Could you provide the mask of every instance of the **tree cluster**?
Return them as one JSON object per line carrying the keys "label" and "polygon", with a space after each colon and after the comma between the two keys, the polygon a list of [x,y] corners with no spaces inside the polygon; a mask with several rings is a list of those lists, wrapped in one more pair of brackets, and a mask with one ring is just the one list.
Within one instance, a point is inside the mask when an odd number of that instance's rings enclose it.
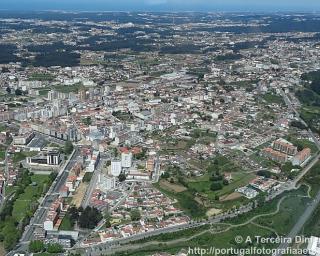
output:
{"label": "tree cluster", "polygon": [[54,243],[50,243],[46,245],[45,245],[43,241],[38,240],[34,240],[29,243],[29,252],[34,253],[38,253],[45,252],[45,251],[49,253],[61,253],[64,251],[62,246],[60,244]]}

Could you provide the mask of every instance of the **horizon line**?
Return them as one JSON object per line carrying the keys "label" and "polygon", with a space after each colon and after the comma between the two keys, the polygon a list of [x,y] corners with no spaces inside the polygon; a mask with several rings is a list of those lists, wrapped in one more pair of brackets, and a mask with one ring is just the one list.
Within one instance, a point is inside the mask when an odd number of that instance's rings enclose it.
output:
{"label": "horizon line", "polygon": [[125,13],[251,13],[260,14],[267,13],[293,13],[310,14],[319,13],[320,15],[320,10],[314,10],[312,11],[304,10],[298,11],[300,10],[267,10],[261,11],[263,10],[249,11],[235,11],[231,10],[211,11],[194,11],[182,10],[178,11],[162,10],[157,10],[159,11],[153,10],[102,10],[104,11],[98,10],[93,10],[87,11],[83,10],[49,9],[37,9],[33,10],[27,9],[0,9],[0,12],[4,11],[17,12],[56,12],[75,13],[73,12],[82,13],[110,13],[114,12]]}

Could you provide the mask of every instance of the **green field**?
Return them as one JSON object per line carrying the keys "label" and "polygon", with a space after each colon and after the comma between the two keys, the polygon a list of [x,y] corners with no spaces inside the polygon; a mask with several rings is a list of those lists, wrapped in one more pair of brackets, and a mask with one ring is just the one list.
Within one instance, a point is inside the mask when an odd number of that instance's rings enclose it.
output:
{"label": "green field", "polygon": [[73,230],[73,226],[69,217],[66,215],[63,219],[59,228],[59,230]]}
{"label": "green field", "polygon": [[7,130],[5,129],[7,129],[5,125],[0,124],[0,132],[3,132]]}
{"label": "green field", "polygon": [[49,176],[47,175],[32,175],[31,180],[37,184],[33,186],[31,183],[30,185],[26,187],[25,191],[18,197],[14,204],[13,209],[12,216],[18,221],[25,217],[31,209],[33,205],[41,195],[44,189],[44,184],[48,184],[49,182]]}
{"label": "green field", "polygon": [[237,172],[239,173],[232,173],[232,177],[233,179],[230,183],[229,185],[225,185],[222,190],[216,191],[212,191],[210,188],[212,181],[210,181],[208,175],[205,176],[207,180],[202,180],[205,178],[201,177],[200,176],[200,180],[196,179],[193,180],[188,183],[189,187],[194,189],[198,191],[197,192],[206,194],[207,195],[209,199],[214,199],[216,195],[221,196],[228,194],[229,194],[235,191],[235,189],[246,185],[255,177],[255,175],[242,172]]}
{"label": "green field", "polygon": [[280,96],[275,94],[269,93],[267,93],[263,95],[263,99],[267,102],[269,103],[273,103],[280,104],[278,105],[284,104],[283,98]]}
{"label": "green field", "polygon": [[[194,218],[202,218],[206,217],[206,212],[210,209],[214,208],[218,209],[227,210],[236,206],[239,206],[249,201],[245,197],[240,197],[236,194],[231,197],[227,198],[226,197],[234,192],[238,188],[249,184],[249,183],[256,175],[244,171],[227,157],[220,155],[212,159],[203,160],[201,169],[205,169],[206,173],[199,177],[185,177],[179,167],[169,166],[166,170],[165,176],[162,178],[171,184],[171,189],[164,185],[162,188],[159,184],[155,185],[164,193],[178,201],[178,206],[186,212],[190,216]],[[231,173],[232,177],[231,181],[229,183],[224,180],[223,176],[226,172]],[[189,161],[190,166],[195,166],[200,167],[200,165]],[[181,187],[186,189],[184,191],[180,191]],[[179,190],[174,190],[175,185]],[[215,185],[221,186],[215,189]]]}
{"label": "green field", "polygon": [[320,118],[320,107],[306,106],[304,106],[300,111],[301,116],[304,121],[312,128],[318,128],[314,126],[314,125],[319,122]]}
{"label": "green field", "polygon": [[31,152],[20,152],[14,153],[13,160],[14,163],[17,163],[23,160],[27,157],[31,157],[36,155],[40,152],[33,151],[29,151]]}
{"label": "green field", "polygon": [[6,196],[7,196],[16,191],[18,188],[17,186],[7,186],[5,190]]}
{"label": "green field", "polygon": [[319,190],[320,188],[320,161],[318,161],[309,171],[305,176],[303,180],[305,180],[303,181],[311,186],[311,190],[310,194],[314,197]]}
{"label": "green field", "polygon": [[320,206],[318,206],[315,211],[305,225],[301,233],[306,236],[308,237],[311,236],[315,236],[320,237],[320,217],[319,219],[320,213]]}
{"label": "green field", "polygon": [[80,83],[75,83],[77,84],[69,85],[61,85],[53,86],[52,89],[63,93],[69,93],[71,92],[78,93],[78,91],[83,88],[85,87]]}
{"label": "green field", "polygon": [[298,220],[303,213],[308,204],[312,200],[309,198],[295,196],[297,197],[290,197],[284,200],[281,205],[279,213],[274,216],[267,217],[263,217],[259,218],[256,222],[264,226],[269,227],[277,231],[278,235],[286,235],[290,231],[293,226]]}
{"label": "green field", "polygon": [[204,217],[206,212],[205,208],[195,201],[193,195],[190,191],[186,191],[178,193],[173,192],[166,190],[163,188],[158,185],[160,184],[154,184],[155,187],[163,193],[173,199],[177,199],[178,201],[177,206],[184,210],[188,215],[194,218],[202,218]]}
{"label": "green field", "polygon": [[40,97],[41,96],[47,96],[49,91],[51,90],[55,90],[59,92],[66,93],[71,93],[69,92],[77,93],[81,89],[85,87],[82,84],[78,83],[77,83],[73,85],[56,85],[51,87],[47,87],[38,89]]}
{"label": "green field", "polygon": [[39,91],[39,95],[42,96],[47,96],[49,91],[51,90],[48,88],[44,88],[42,89],[37,90]]}

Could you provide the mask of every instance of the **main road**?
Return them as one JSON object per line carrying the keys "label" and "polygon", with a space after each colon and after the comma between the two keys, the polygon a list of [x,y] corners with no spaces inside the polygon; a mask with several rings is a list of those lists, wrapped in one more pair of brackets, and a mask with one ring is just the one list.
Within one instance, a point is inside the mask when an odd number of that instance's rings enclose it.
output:
{"label": "main road", "polygon": [[[302,228],[307,221],[320,203],[320,191],[319,191],[315,198],[311,203],[305,210],[304,212],[286,237],[287,239],[281,243],[279,247],[278,246],[278,251],[273,255],[275,256],[279,256],[283,255],[282,251],[286,250],[290,245],[291,244],[287,241],[294,241],[294,239],[299,233]],[[295,109],[290,100],[283,90],[281,90],[281,94],[285,102],[289,108],[293,111],[300,122],[304,124],[308,128],[308,132],[311,138],[312,138],[318,149],[320,149],[320,143],[319,141],[311,130],[306,123],[300,116],[299,112]],[[302,178],[319,160],[319,154],[317,154],[317,155],[313,160],[299,175],[296,179],[295,183],[299,182]]]}
{"label": "main road", "polygon": [[34,231],[37,226],[42,226],[47,214],[48,209],[52,203],[59,197],[59,192],[62,187],[65,183],[68,176],[69,172],[72,167],[79,159],[79,150],[76,146],[75,148],[64,165],[61,169],[48,191],[41,201],[38,208],[31,219],[29,225],[26,226],[21,238],[15,249],[6,255],[11,256],[18,252],[23,252],[27,251],[27,245],[32,239]]}
{"label": "main road", "polygon": [[102,154],[95,170],[91,179],[88,187],[87,188],[81,204],[82,207],[85,208],[88,206],[89,206],[90,200],[91,195],[93,191],[96,187],[98,182],[99,175],[101,175],[101,171],[103,168],[106,161],[110,160],[110,157],[107,157],[103,155]]}

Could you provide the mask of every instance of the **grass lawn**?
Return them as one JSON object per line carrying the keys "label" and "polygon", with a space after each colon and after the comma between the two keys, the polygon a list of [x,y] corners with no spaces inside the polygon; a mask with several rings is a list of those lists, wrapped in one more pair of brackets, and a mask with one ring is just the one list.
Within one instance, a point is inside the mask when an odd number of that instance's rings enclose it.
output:
{"label": "grass lawn", "polygon": [[64,93],[69,93],[71,92],[78,93],[78,92],[81,88],[85,88],[84,87],[81,83],[77,83],[73,85],[58,85],[53,87],[52,89],[56,90],[57,91]]}
{"label": "grass lawn", "polygon": [[5,125],[0,124],[0,132],[3,132],[7,130],[5,129],[7,129]]}
{"label": "grass lawn", "polygon": [[[231,200],[222,201],[222,197],[231,194],[239,187],[247,185],[255,176],[254,174],[249,174],[243,171],[241,168],[231,161],[225,156],[220,155],[212,159],[206,160],[206,166],[202,169],[206,169],[206,173],[202,176],[199,177],[185,178],[178,177],[173,173],[175,183],[171,184],[186,188],[187,190],[175,191],[163,185],[163,182],[156,185],[162,192],[175,199],[178,201],[178,206],[193,218],[198,218],[205,217],[205,212],[211,208],[227,210],[236,206],[238,206],[249,201],[244,198],[245,197],[235,198]],[[214,182],[209,179],[212,175],[217,173],[218,170],[221,175],[226,172],[232,172],[232,181],[227,185],[223,185],[222,189],[212,192],[211,187]],[[224,183],[221,179],[219,182]]]}
{"label": "grass lawn", "polygon": [[42,96],[47,96],[49,91],[50,91],[50,89],[44,88],[42,89],[37,90],[39,91],[39,95]]}
{"label": "grass lawn", "polygon": [[14,153],[13,160],[14,163],[17,163],[23,160],[27,157],[29,157],[37,155],[40,152],[35,152],[32,151],[28,152],[20,152]]}
{"label": "grass lawn", "polygon": [[36,199],[40,197],[40,196],[43,191],[44,184],[49,182],[49,176],[47,175],[34,175],[31,177],[32,181],[32,182],[36,182],[38,184],[35,186],[29,185],[25,190],[23,194],[21,194],[15,202],[13,207],[13,211],[12,214],[18,221],[22,219],[30,208],[31,203],[36,201]]}
{"label": "grass lawn", "polygon": [[5,190],[6,196],[7,196],[16,191],[17,188],[18,190],[18,187],[16,186],[6,186]]}
{"label": "grass lawn", "polygon": [[0,161],[4,160],[5,158],[5,151],[0,151]]}
{"label": "grass lawn", "polygon": [[276,230],[279,235],[285,235],[289,232],[296,222],[304,212],[307,205],[311,200],[310,198],[307,198],[295,196],[296,197],[290,197],[284,200],[281,205],[279,213],[274,216],[264,217],[259,218],[256,222],[263,226],[267,226]]}
{"label": "grass lawn", "polygon": [[73,230],[73,226],[69,217],[66,215],[63,219],[59,228],[59,230]]}
{"label": "grass lawn", "polygon": [[301,116],[304,121],[311,126],[312,126],[317,122],[319,121],[320,117],[320,107],[318,107],[304,106],[300,111]]}
{"label": "grass lawn", "polygon": [[284,104],[283,98],[280,96],[275,94],[269,93],[267,93],[263,95],[263,99],[267,102],[269,103],[273,103],[280,104],[278,105]]}
{"label": "grass lawn", "polygon": [[310,185],[312,189],[311,190],[311,196],[315,196],[318,191],[319,191],[320,187],[320,161],[318,161],[309,171],[305,176],[303,181]]}
{"label": "grass lawn", "polygon": [[200,218],[205,217],[205,215],[206,211],[204,207],[194,200],[194,197],[190,191],[184,191],[179,193],[166,190],[158,184],[154,184],[155,187],[160,191],[169,197],[178,201],[177,206],[181,209],[185,211],[188,215],[194,218]]}
{"label": "grass lawn", "polygon": [[319,237],[320,235],[320,217],[319,219],[320,213],[320,206],[318,206],[315,211],[312,215],[311,217],[307,222],[303,228],[302,232],[301,233],[307,237],[311,236],[311,235]]}
{"label": "grass lawn", "polygon": [[242,172],[238,172],[240,173],[232,173],[232,175],[233,181],[228,185],[224,186],[222,190],[216,191],[212,191],[210,188],[212,183],[213,182],[209,180],[209,175],[207,174],[203,176],[198,179],[191,180],[188,184],[188,186],[196,190],[201,193],[207,195],[209,199],[214,199],[216,195],[221,196],[234,192],[236,188],[247,185],[255,176],[255,175]]}
{"label": "grass lawn", "polygon": [[17,221],[18,221],[22,220],[25,216],[28,210],[31,202],[31,198],[30,200],[25,200],[17,199],[14,204],[12,215]]}
{"label": "grass lawn", "polygon": [[162,150],[165,151],[183,152],[190,148],[194,145],[195,141],[194,139],[186,140],[177,140],[169,137],[165,139],[167,140],[162,146]]}

